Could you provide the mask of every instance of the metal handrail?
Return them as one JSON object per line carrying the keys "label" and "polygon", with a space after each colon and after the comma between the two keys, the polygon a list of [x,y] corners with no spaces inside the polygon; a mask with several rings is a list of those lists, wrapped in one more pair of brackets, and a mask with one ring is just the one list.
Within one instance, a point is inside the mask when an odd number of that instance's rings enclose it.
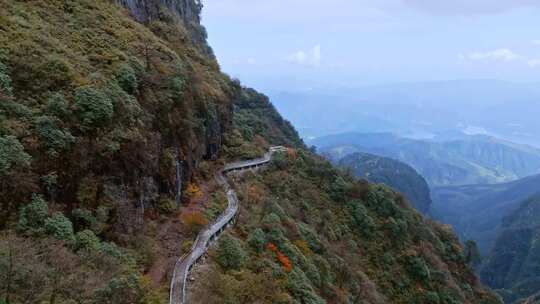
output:
{"label": "metal handrail", "polygon": [[[238,211],[239,203],[235,192],[228,183],[225,177],[226,174],[232,171],[261,166],[270,162],[273,154],[277,152],[283,152],[289,149],[279,146],[270,147],[268,152],[261,158],[251,160],[232,163],[225,166],[216,176],[217,182],[224,187],[227,192],[228,205],[225,211],[216,219],[205,227],[197,236],[190,252],[183,255],[175,264],[170,286],[170,304],[185,304],[187,279],[188,274],[193,265],[207,252],[210,241],[213,237],[219,236],[221,230],[232,222]],[[178,280],[178,272],[183,272],[182,280]],[[203,238],[202,248],[199,248],[199,241]],[[177,284],[182,284],[180,291]]]}

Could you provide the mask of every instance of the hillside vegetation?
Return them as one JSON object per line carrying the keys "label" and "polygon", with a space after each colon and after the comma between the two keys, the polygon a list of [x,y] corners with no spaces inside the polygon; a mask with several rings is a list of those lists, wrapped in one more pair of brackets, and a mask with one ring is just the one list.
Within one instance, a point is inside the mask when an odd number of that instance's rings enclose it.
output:
{"label": "hillside vegetation", "polygon": [[[402,196],[382,186],[371,185],[348,176],[305,149],[294,128],[277,113],[266,97],[223,75],[204,39],[204,31],[199,22],[200,2],[192,0],[148,0],[122,1],[131,11],[111,0],[0,1],[0,303],[150,304],[167,303],[170,274],[176,259],[189,250],[200,228],[216,218],[226,206],[226,195],[212,178],[223,162],[260,155],[271,144],[289,145],[291,153],[278,158],[267,171],[234,180],[240,194],[242,211],[232,234],[221,239],[210,261],[211,272],[202,271],[192,293],[202,303],[499,303],[498,299],[481,285],[468,266],[466,256],[450,228],[431,222],[412,209]],[[140,5],[150,9],[138,16]]]}
{"label": "hillside vegetation", "polygon": [[464,239],[471,239],[477,242],[481,251],[484,255],[489,253],[496,240],[498,230],[504,217],[509,215],[517,209],[523,201],[540,192],[540,174],[508,183],[491,185],[477,185],[450,187],[442,187],[432,189],[433,204],[432,211],[434,217],[441,222],[451,224]]}
{"label": "hillside vegetation", "polygon": [[406,164],[395,160],[366,153],[353,153],[341,159],[338,164],[341,167],[350,169],[353,175],[359,178],[364,178],[374,183],[381,183],[390,187],[403,194],[412,205],[418,210],[423,213],[428,213],[432,202],[431,199],[429,186],[423,177],[418,174],[413,168]]}
{"label": "hillside vegetation", "polygon": [[[143,24],[136,22],[127,10],[112,1],[45,1],[0,1],[0,208],[0,298],[9,303],[166,303],[171,266],[199,228],[217,213],[223,199],[215,185],[206,183],[213,175],[203,175],[213,167],[206,161],[218,158],[223,138],[233,122],[233,103],[243,89],[220,71],[215,59],[202,51],[206,47],[193,43],[187,26],[173,11],[161,10],[159,18],[149,19]],[[178,196],[178,185],[184,185],[183,197]],[[215,194],[210,198],[202,191],[211,191]],[[201,206],[192,206],[191,202],[201,202]],[[202,210],[208,203],[210,211]]]}
{"label": "hillside vegetation", "polygon": [[528,176],[540,173],[540,150],[526,146],[519,145],[486,136],[463,136],[457,139],[433,140],[420,140],[404,138],[388,133],[345,133],[318,138],[312,142],[322,151],[336,160],[352,153],[363,152],[392,158],[403,162],[413,167],[426,179],[430,186],[436,187],[479,184],[490,184],[508,182]]}
{"label": "hillside vegetation", "polygon": [[[483,281],[504,296],[506,303],[536,303],[532,298],[540,296],[540,248],[538,244],[540,240],[540,196],[535,196],[523,202],[516,211],[505,217],[499,231],[496,243],[482,269],[481,274]],[[531,302],[526,302],[529,297]]]}
{"label": "hillside vegetation", "polygon": [[468,266],[463,250],[451,229],[425,219],[410,207],[403,197],[383,186],[371,185],[342,174],[325,161],[302,149],[276,159],[268,170],[234,178],[241,203],[240,216],[231,234],[221,239],[216,249],[211,254],[212,262],[196,272],[191,299],[194,303],[430,303],[498,303],[497,299],[483,288]]}

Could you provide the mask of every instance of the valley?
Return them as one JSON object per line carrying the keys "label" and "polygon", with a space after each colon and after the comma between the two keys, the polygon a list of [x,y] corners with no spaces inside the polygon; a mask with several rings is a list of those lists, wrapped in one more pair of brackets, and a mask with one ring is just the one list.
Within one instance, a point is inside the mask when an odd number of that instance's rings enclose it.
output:
{"label": "valley", "polygon": [[[322,1],[303,2],[166,0],[0,0],[0,304],[515,304],[534,304],[540,296],[540,136],[536,109],[540,88],[533,82],[493,80],[441,80],[352,85],[335,75],[348,69],[355,78],[389,71],[386,62],[377,67],[377,55],[367,50],[375,44],[429,30],[428,21],[456,18],[447,14],[426,17],[412,1],[351,2],[335,11],[336,4]],[[363,43],[361,51],[343,47],[331,57],[326,28],[320,32],[299,22],[308,16],[309,22],[324,23],[336,41],[354,35]],[[538,64],[533,58],[501,50],[490,55],[459,55],[461,64],[466,60],[501,60],[531,67]],[[414,64],[392,53],[389,58],[402,60],[395,75],[431,59],[425,56]],[[267,84],[269,97],[246,84],[258,76]],[[399,23],[412,17],[427,22],[405,27]],[[381,18],[386,21],[373,27],[356,24]],[[373,65],[358,65],[361,55],[374,58]],[[347,58],[347,52],[355,53],[349,62],[332,62],[336,58]],[[306,36],[320,42],[306,50]],[[232,30],[233,36],[213,35],[223,29]],[[278,91],[272,77],[285,85]],[[272,26],[262,30],[257,27],[270,21]],[[384,51],[398,49],[386,44]],[[270,14],[277,7],[279,17]]]}
{"label": "valley", "polygon": [[436,187],[454,185],[491,184],[507,182],[535,174],[540,173],[540,150],[529,146],[520,145],[487,136],[467,136],[463,133],[459,139],[431,140],[419,140],[402,137],[389,133],[344,133],[318,138],[309,142],[317,147],[320,153],[327,155],[334,160],[341,158],[353,152],[366,152],[391,158],[401,161],[410,165],[426,178],[431,187]]}
{"label": "valley", "polygon": [[[540,175],[536,174],[538,152],[535,148],[519,145],[489,137],[461,135],[461,139],[453,139],[449,141],[415,140],[390,134],[370,134],[348,133],[319,138],[314,140],[320,153],[358,177],[385,184],[403,193],[416,208],[438,221],[451,225],[459,236],[462,244],[473,240],[482,260],[474,266],[484,282],[502,295],[506,303],[521,303],[527,297],[533,298],[540,288],[538,282],[540,275],[536,268],[540,261],[537,251],[537,227],[536,220],[540,214],[537,208],[540,191]],[[432,203],[426,206],[417,203],[423,200],[413,193],[427,193]],[[422,174],[430,185],[412,181],[423,180]],[[367,153],[378,153],[387,157],[373,155]]]}

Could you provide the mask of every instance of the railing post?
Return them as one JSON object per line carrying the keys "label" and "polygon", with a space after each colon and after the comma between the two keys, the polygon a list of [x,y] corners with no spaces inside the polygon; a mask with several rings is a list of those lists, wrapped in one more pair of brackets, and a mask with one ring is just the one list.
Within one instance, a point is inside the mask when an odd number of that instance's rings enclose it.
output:
{"label": "railing post", "polygon": [[[271,147],[264,157],[255,160],[228,165],[220,172],[215,176],[219,183],[227,190],[228,206],[225,213],[219,216],[216,221],[208,226],[206,230],[201,231],[194,242],[191,252],[177,261],[171,282],[170,299],[170,304],[186,304],[186,288],[188,276],[194,265],[200,261],[205,259],[209,246],[216,241],[220,234],[224,232],[227,228],[236,223],[238,212],[238,200],[236,194],[227,181],[225,175],[229,173],[240,172],[247,170],[255,170],[260,167],[269,163],[273,152],[277,149],[287,149],[283,147],[278,146],[276,147]],[[181,283],[181,294],[178,303],[174,290],[178,285],[174,283]],[[178,264],[179,272],[183,274],[181,281],[177,281],[177,266]],[[185,270],[180,269],[184,260],[186,266]],[[201,251],[194,256],[194,252],[199,248]],[[215,227],[219,224],[222,227]],[[201,239],[202,243],[198,244]]]}

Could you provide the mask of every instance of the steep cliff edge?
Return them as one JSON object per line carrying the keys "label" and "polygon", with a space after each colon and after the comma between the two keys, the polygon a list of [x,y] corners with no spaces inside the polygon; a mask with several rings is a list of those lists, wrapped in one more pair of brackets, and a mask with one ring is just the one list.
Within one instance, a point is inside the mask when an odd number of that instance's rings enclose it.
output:
{"label": "steep cliff edge", "polygon": [[540,289],[540,249],[539,245],[540,237],[540,196],[536,195],[522,203],[519,208],[503,219],[495,245],[482,268],[481,275],[484,282],[493,288],[498,290],[504,297],[507,303],[536,303],[527,297],[537,296]]}
{"label": "steep cliff edge", "polygon": [[183,30],[187,30],[189,37],[193,43],[209,56],[213,56],[212,50],[207,43],[207,34],[205,29],[201,24],[200,14],[203,6],[200,0],[115,0],[120,4],[128,8],[134,18],[140,22],[147,23],[157,20],[168,18],[171,14],[181,20],[184,29],[179,28],[179,33]]}
{"label": "steep cliff edge", "polygon": [[[277,113],[266,97],[222,75],[215,60],[192,35],[189,23],[199,20],[191,14],[201,9],[194,1],[122,2],[130,11],[111,0],[26,1],[0,1],[0,302],[27,303],[155,304],[167,302],[171,270],[176,259],[190,249],[197,232],[226,208],[225,192],[213,181],[213,173],[228,159],[248,158],[259,154],[270,144],[285,144],[294,149],[260,177],[248,175],[236,181],[243,209],[233,237],[224,238],[220,268],[210,283],[226,282],[225,288],[193,288],[220,303],[359,303],[365,299],[370,303],[499,303],[488,290],[484,289],[467,266],[460,245],[449,228],[426,221],[391,190],[354,180],[305,149],[294,128]],[[178,206],[178,185],[184,185]],[[226,269],[239,265],[240,273]]]}

